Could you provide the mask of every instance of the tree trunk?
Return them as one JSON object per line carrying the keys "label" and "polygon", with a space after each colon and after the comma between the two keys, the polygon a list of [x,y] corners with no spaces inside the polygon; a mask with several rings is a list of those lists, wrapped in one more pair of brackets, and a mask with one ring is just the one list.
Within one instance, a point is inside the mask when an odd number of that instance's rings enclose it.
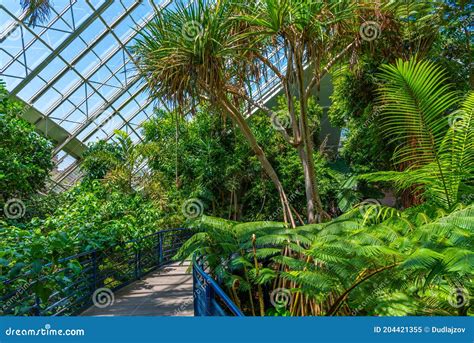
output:
{"label": "tree trunk", "polygon": [[307,202],[307,214],[309,223],[313,223],[329,217],[323,209],[321,200],[319,195],[319,191],[317,183],[316,172],[314,166],[312,137],[309,128],[307,115],[308,97],[305,96],[304,85],[303,65],[302,63],[303,55],[296,52],[294,57],[296,68],[298,91],[300,103],[300,112],[298,129],[301,137],[301,144],[297,147],[299,156],[303,167],[305,186],[305,190]]}
{"label": "tree trunk", "polygon": [[296,225],[292,214],[291,209],[287,196],[276,172],[271,164],[268,160],[263,150],[259,145],[248,124],[237,108],[226,99],[225,95],[220,95],[218,98],[221,105],[240,129],[252,149],[256,155],[262,167],[274,184],[279,194],[283,210],[284,219],[289,222],[292,227],[296,227]]}

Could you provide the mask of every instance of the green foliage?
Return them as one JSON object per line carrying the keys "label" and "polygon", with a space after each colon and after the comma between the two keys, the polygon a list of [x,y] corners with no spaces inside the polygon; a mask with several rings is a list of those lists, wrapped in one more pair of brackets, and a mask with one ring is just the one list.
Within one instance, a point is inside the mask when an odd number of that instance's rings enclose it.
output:
{"label": "green foliage", "polygon": [[81,164],[81,169],[84,173],[84,180],[97,180],[104,179],[106,175],[124,161],[119,147],[116,143],[103,141],[102,140],[95,143],[91,144],[83,155],[83,160]]}
{"label": "green foliage", "polygon": [[[421,315],[455,315],[472,314],[472,306],[465,296],[460,307],[452,302],[458,288],[471,295],[474,286],[470,269],[474,258],[473,250],[474,246],[473,233],[474,205],[465,208],[461,207],[448,214],[440,214],[432,209],[422,208],[405,212],[387,211],[377,206],[377,213],[385,213],[372,217],[369,222],[356,210],[349,213],[344,217],[322,224],[315,224],[289,229],[283,223],[271,222],[251,222],[242,224],[215,218],[204,217],[195,225],[201,230],[183,246],[176,258],[185,259],[195,253],[202,255],[216,278],[223,283],[244,312],[251,314],[255,312],[255,304],[259,298],[258,285],[265,288],[266,315]],[[272,290],[282,287],[291,290],[291,295],[283,307],[273,307]],[[422,212],[425,217],[425,221],[418,221]],[[257,267],[262,276],[256,277]],[[252,235],[257,238],[253,244]]]}
{"label": "green foliage", "polygon": [[451,83],[455,88],[467,92],[472,86],[472,73],[470,72],[472,56],[472,44],[469,33],[470,17],[474,5],[464,1],[427,2],[419,1],[402,1],[383,4],[378,17],[369,19],[380,24],[380,37],[368,43],[363,42],[361,51],[340,65],[333,73],[334,92],[331,97],[332,103],[329,112],[329,116],[333,124],[346,130],[341,154],[355,173],[362,173],[393,169],[390,161],[394,148],[385,138],[378,128],[383,124],[379,107],[375,103],[377,87],[382,82],[377,74],[381,65],[385,63],[393,63],[399,58],[407,59],[416,54],[420,57],[433,61],[446,72],[447,83]]}
{"label": "green foliage", "polygon": [[38,190],[42,189],[53,165],[52,160],[52,144],[46,139],[36,133],[33,125],[20,118],[21,113],[23,109],[22,105],[9,99],[3,83],[0,83],[0,193],[1,197],[5,202],[13,197],[24,198],[28,198]]}
{"label": "green foliage", "polygon": [[21,0],[20,2],[22,7],[26,12],[26,16],[28,23],[34,26],[46,21],[49,18],[52,6],[51,0]]}
{"label": "green foliage", "polygon": [[[367,175],[363,178],[374,181],[393,181],[398,188],[405,189],[414,186],[425,191],[424,195],[428,200],[436,202],[441,206],[449,208],[458,202],[463,194],[472,194],[468,183],[472,181],[474,170],[474,139],[472,127],[474,112],[474,93],[470,92],[458,110],[454,111],[462,98],[455,92],[449,84],[445,84],[445,72],[431,62],[423,61],[417,62],[414,58],[408,61],[399,60],[396,65],[383,65],[381,78],[387,82],[380,88],[379,99],[384,117],[382,129],[396,145],[393,160],[406,168],[400,172],[380,172]],[[445,115],[450,110],[451,114]]]}
{"label": "green foliage", "polygon": [[380,133],[380,112],[373,104],[377,80],[375,76],[378,66],[373,60],[362,59],[355,68],[361,68],[356,71],[343,67],[335,72],[333,77],[334,91],[331,97],[332,102],[328,112],[329,118],[333,125],[343,128],[341,156],[348,164],[353,172],[360,173],[381,170],[391,168],[390,159],[392,150],[386,139]]}
{"label": "green foliage", "polygon": [[[160,197],[165,198],[179,211],[181,205],[186,199],[199,198],[205,205],[205,213],[226,218],[241,220],[263,220],[267,219],[278,220],[282,218],[279,199],[270,181],[263,172],[259,163],[240,132],[236,132],[230,121],[216,114],[208,108],[202,108],[197,110],[191,120],[182,119],[178,113],[169,113],[161,112],[151,121],[144,124],[145,145],[149,146],[147,157],[152,171],[161,180]],[[247,120],[260,145],[265,147],[268,158],[279,174],[293,206],[300,213],[305,214],[305,202],[303,174],[299,158],[295,149],[287,144],[278,131],[273,128],[268,117],[258,111]],[[335,200],[338,186],[342,178],[340,174],[330,168],[326,158],[316,151],[314,157],[320,176],[320,191],[324,199],[329,203]],[[317,130],[318,117],[320,112],[315,104],[309,112],[314,119],[313,130]]]}
{"label": "green foliage", "polygon": [[[459,89],[469,88],[468,74],[472,56],[466,18],[473,6],[463,2],[322,2],[318,1],[210,2],[202,0],[191,6],[179,3],[172,9],[164,9],[139,35],[133,49],[138,55],[138,68],[147,81],[151,97],[164,98],[180,105],[173,113],[160,112],[144,126],[145,143],[135,145],[124,132],[115,132],[115,142],[98,142],[89,147],[81,167],[85,181],[61,195],[36,196],[51,168],[51,144],[34,132],[33,126],[18,118],[23,106],[7,99],[5,87],[0,84],[0,191],[4,201],[13,196],[30,198],[24,223],[0,222],[0,295],[25,286],[29,279],[21,277],[8,285],[1,282],[31,272],[30,277],[47,276],[34,286],[35,295],[44,301],[57,291],[66,288],[81,270],[78,261],[58,262],[60,258],[81,252],[103,249],[144,236],[164,228],[192,224],[198,231],[181,249],[175,258],[185,260],[199,253],[215,277],[245,314],[281,316],[310,315],[473,315],[472,305],[464,296],[462,304],[452,302],[460,290],[473,295],[472,266],[474,262],[472,176],[474,166],[472,122],[474,94],[459,95],[448,82],[455,80]],[[283,40],[294,64],[280,81],[287,82],[287,98],[280,98],[274,111],[288,117],[288,103],[293,99],[298,126],[310,139],[303,142],[314,168],[323,209],[333,216],[346,212],[330,222],[289,228],[283,221],[280,199],[269,178],[268,165],[278,176],[295,214],[302,217],[307,213],[302,162],[291,139],[302,133],[294,129],[276,130],[264,109],[246,118],[245,93],[273,62],[258,54]],[[333,123],[347,130],[341,153],[351,172],[343,174],[327,161],[322,148],[318,139],[322,109],[313,97],[302,103],[293,93],[307,96],[329,70],[335,83],[329,115]],[[361,179],[393,184],[397,188],[419,192],[425,203],[404,210],[357,203],[372,190]],[[32,25],[48,17],[50,5],[49,1],[22,1]],[[189,224],[183,214],[183,203],[197,197],[204,205],[204,213],[223,218],[205,216]],[[360,21],[375,21],[381,25],[382,38],[369,43],[360,38]],[[303,63],[311,60],[315,80],[309,86],[302,77]],[[268,161],[266,174],[254,152],[263,146]],[[273,293],[284,288],[289,302],[279,305]],[[413,55],[439,61],[443,68],[426,61],[416,62]],[[50,277],[50,271],[65,268],[71,273]],[[26,312],[27,302],[14,309],[18,315]],[[180,111],[191,107],[192,114],[183,118]],[[390,171],[395,164],[402,172]],[[375,172],[358,178],[359,173]]]}

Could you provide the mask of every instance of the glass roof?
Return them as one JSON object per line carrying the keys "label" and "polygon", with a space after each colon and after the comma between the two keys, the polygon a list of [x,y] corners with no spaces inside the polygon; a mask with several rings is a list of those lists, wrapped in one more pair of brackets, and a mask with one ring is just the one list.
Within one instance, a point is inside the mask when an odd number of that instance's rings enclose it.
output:
{"label": "glass roof", "polygon": [[[4,0],[0,10],[0,78],[4,80],[11,95],[27,104],[28,113],[23,116],[35,124],[39,130],[56,143],[54,154],[55,167],[51,181],[52,188],[57,191],[67,189],[81,177],[79,166],[80,157],[88,143],[103,139],[114,139],[114,130],[119,129],[128,133],[134,142],[142,140],[140,125],[152,115],[154,107],[167,107],[163,103],[150,100],[145,90],[145,85],[136,73],[133,60],[127,47],[131,45],[136,32],[152,19],[156,11],[165,6],[173,6],[172,1],[113,0],[55,0],[48,20],[34,27],[23,22],[25,17],[18,0]],[[274,78],[269,78],[263,83],[257,81],[251,92],[260,97],[274,87]],[[278,51],[273,51],[269,57],[276,60],[282,59]]]}

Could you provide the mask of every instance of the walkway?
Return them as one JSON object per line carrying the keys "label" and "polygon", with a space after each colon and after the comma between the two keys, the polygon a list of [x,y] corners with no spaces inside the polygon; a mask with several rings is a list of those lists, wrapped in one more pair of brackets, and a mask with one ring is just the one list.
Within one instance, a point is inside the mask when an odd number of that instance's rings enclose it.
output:
{"label": "walkway", "polygon": [[115,292],[115,300],[113,304],[104,308],[93,306],[88,309],[81,314],[83,316],[193,316],[193,293],[192,274],[186,272],[190,264],[185,262],[182,266],[177,263],[173,263],[147,275],[141,280],[136,281],[129,285]]}

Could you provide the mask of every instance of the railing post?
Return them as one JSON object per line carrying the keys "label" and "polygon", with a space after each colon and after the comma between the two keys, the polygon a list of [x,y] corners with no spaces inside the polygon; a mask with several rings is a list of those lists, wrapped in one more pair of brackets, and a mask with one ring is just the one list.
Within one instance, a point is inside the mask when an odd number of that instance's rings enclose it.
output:
{"label": "railing post", "polygon": [[160,255],[161,247],[161,243],[160,236],[159,232],[156,236],[156,247],[155,245],[156,251],[155,250],[156,256],[156,265],[159,266],[161,261],[160,260],[161,253]]}
{"label": "railing post", "polygon": [[40,310],[40,297],[39,299],[38,295],[35,295],[35,305],[34,316],[39,316],[41,315]]}
{"label": "railing post", "polygon": [[135,278],[138,279],[140,278],[140,251],[138,247],[135,250]]}
{"label": "railing post", "polygon": [[92,285],[93,287],[92,292],[98,288],[98,269],[97,256],[97,252],[94,250],[92,254],[93,272],[93,281]]}
{"label": "railing post", "polygon": [[161,265],[163,262],[164,257],[163,256],[163,235],[160,231],[159,236],[159,264]]}

